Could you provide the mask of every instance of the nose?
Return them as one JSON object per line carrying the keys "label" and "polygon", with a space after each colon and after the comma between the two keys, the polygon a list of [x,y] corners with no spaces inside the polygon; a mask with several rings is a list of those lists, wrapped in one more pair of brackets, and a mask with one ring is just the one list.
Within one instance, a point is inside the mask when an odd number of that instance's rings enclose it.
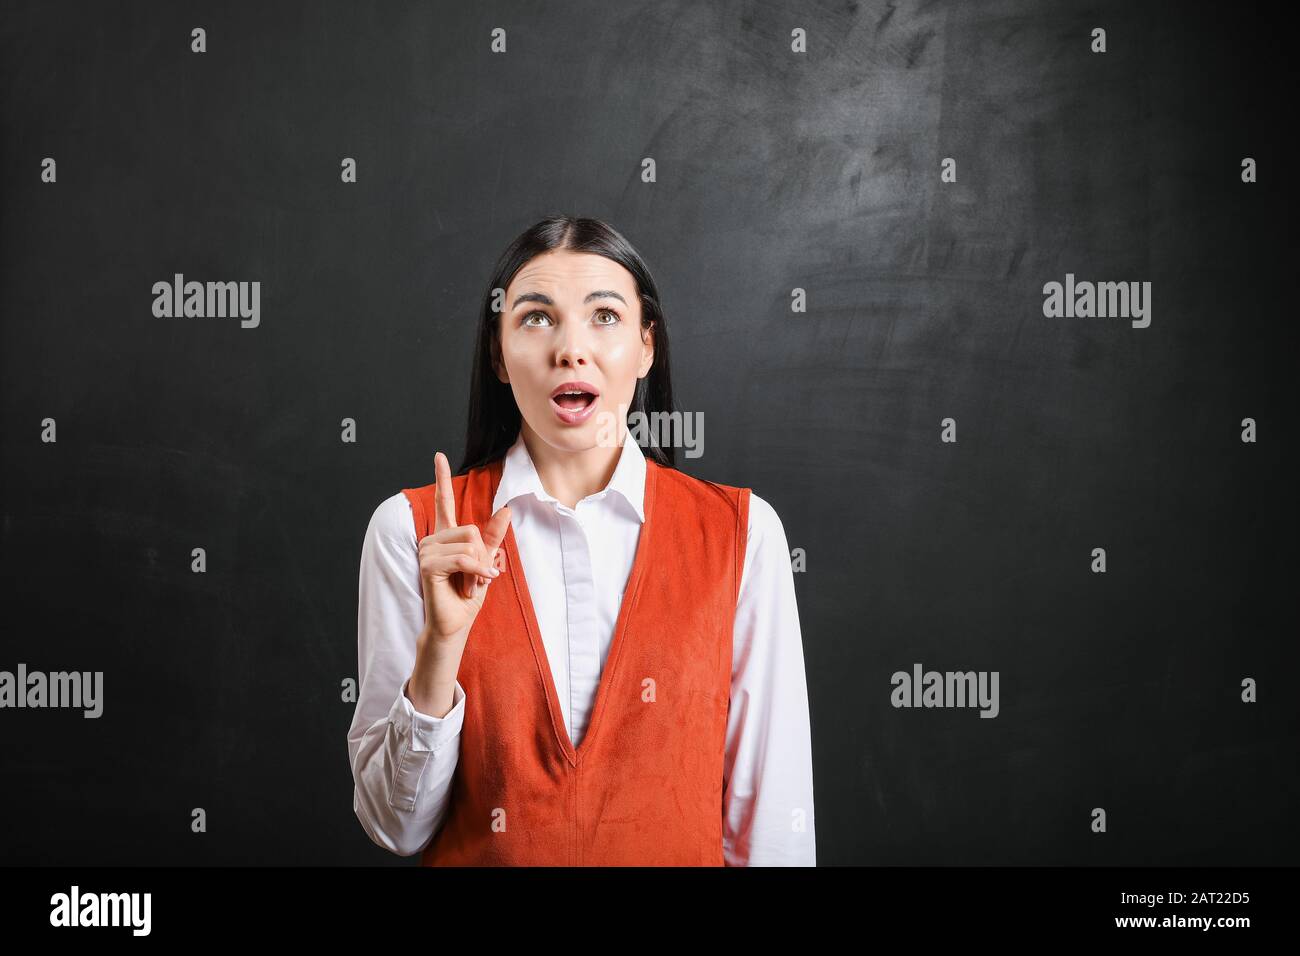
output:
{"label": "nose", "polygon": [[588,347],[579,323],[566,323],[566,329],[558,346],[556,356],[557,365],[564,367],[576,367],[585,366],[589,360]]}

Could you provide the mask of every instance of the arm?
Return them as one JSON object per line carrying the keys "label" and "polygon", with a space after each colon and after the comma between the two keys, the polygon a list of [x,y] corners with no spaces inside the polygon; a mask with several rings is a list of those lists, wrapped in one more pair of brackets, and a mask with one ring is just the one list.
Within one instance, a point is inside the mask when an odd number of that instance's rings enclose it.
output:
{"label": "arm", "polygon": [[347,738],[354,783],[354,811],[372,842],[404,857],[420,852],[436,832],[445,815],[459,752],[459,737],[464,715],[464,691],[457,681],[450,711],[439,717],[418,712],[405,694],[415,661],[417,637],[425,621],[414,526],[409,503],[400,492],[380,504],[372,515],[363,543],[359,581],[358,644],[358,702]]}
{"label": "arm", "polygon": [[812,866],[816,865],[810,723],[802,643],[789,551],[782,523],[770,505],[751,491],[748,540],[735,621],[731,692],[724,767],[723,827],[725,863],[730,866]]}

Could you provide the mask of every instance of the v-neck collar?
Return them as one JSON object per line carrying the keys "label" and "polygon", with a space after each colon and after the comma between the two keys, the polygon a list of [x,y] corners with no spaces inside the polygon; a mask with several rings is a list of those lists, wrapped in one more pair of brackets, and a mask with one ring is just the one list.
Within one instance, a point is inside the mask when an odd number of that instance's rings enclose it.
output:
{"label": "v-neck collar", "polygon": [[[654,505],[659,465],[647,458],[644,488],[644,517],[633,562],[620,605],[611,646],[600,677],[592,715],[580,745],[575,748],[567,730],[518,549],[512,525],[508,526],[503,545],[510,579],[523,616],[541,680],[557,743],[570,764],[577,767],[598,733],[608,701],[609,689],[615,678],[621,651],[626,640],[628,618],[636,602],[651,545],[650,537],[655,528]],[[497,459],[491,466],[491,493],[495,496],[503,471],[503,459]]]}

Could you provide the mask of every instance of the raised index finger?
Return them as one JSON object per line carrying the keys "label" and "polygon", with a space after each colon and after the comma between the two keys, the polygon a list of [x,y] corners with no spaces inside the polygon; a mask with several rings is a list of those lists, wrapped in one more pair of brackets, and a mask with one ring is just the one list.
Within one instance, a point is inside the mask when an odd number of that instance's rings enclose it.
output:
{"label": "raised index finger", "polygon": [[435,474],[436,486],[435,509],[435,532],[456,527],[455,508],[450,469],[446,456],[438,451],[435,455]]}

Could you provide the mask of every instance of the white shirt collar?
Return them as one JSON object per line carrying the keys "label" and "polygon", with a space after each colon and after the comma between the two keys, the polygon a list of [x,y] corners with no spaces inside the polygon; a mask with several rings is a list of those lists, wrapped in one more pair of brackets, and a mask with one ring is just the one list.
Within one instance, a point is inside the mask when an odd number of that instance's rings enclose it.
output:
{"label": "white shirt collar", "polygon": [[[556,499],[545,491],[522,436],[522,431],[505,456],[501,478],[493,502],[493,513],[516,498],[531,493],[540,501],[559,503]],[[644,496],[646,469],[644,453],[631,435],[627,434],[624,439],[616,468],[606,488],[590,497],[599,498],[616,491],[633,507],[640,521],[644,523]]]}

